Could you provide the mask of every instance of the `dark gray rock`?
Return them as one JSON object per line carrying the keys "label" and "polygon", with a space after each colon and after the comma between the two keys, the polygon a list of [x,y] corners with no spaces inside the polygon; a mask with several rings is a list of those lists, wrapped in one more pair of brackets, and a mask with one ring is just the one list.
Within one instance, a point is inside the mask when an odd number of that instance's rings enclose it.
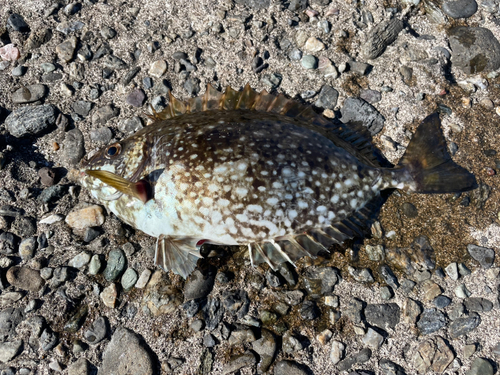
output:
{"label": "dark gray rock", "polygon": [[10,30],[19,32],[23,33],[27,33],[30,32],[30,29],[28,24],[27,24],[22,16],[16,13],[13,13],[8,17],[7,22],[7,28]]}
{"label": "dark gray rock", "polygon": [[319,317],[320,316],[320,312],[315,302],[306,300],[307,301],[304,301],[300,309],[300,314],[302,318],[302,319],[309,320],[313,320]]}
{"label": "dark gray rock", "polygon": [[7,281],[12,285],[23,290],[35,292],[39,291],[43,286],[45,282],[40,275],[40,273],[38,270],[34,270],[27,267],[14,266],[10,268],[7,272],[6,277]]}
{"label": "dark gray rock", "polygon": [[257,10],[266,9],[268,8],[270,4],[270,0],[234,0],[235,3],[240,5],[244,5],[249,8],[253,10]]}
{"label": "dark gray rock", "polygon": [[105,317],[100,316],[92,324],[90,328],[84,332],[84,337],[89,344],[93,345],[97,344],[104,339],[107,333],[108,328],[107,327],[108,325]]}
{"label": "dark gray rock", "polygon": [[103,62],[104,66],[110,69],[115,70],[121,70],[127,68],[127,64],[121,59],[116,56],[112,55],[105,55],[103,58]]}
{"label": "dark gray rock", "polygon": [[421,333],[421,334],[426,335],[437,331],[442,328],[446,326],[446,318],[444,314],[440,311],[433,308],[431,309],[424,309],[423,313],[421,314],[420,318],[417,323],[417,326]]}
{"label": "dark gray rock", "polygon": [[251,366],[256,364],[257,360],[255,356],[251,351],[248,351],[243,354],[235,356],[230,359],[228,363],[224,366],[223,371],[224,375],[232,373],[244,367]]}
{"label": "dark gray rock", "polygon": [[72,166],[76,165],[81,159],[84,155],[85,151],[84,146],[84,140],[82,132],[78,128],[72,129],[65,133],[65,137],[63,143],[63,153],[62,157],[64,161],[68,164]]}
{"label": "dark gray rock", "polygon": [[449,41],[452,52],[451,60],[454,67],[461,69],[465,74],[477,74],[483,72],[487,72],[494,71],[500,68],[500,44],[491,31],[485,28],[477,27],[463,27],[461,26],[448,29]]}
{"label": "dark gray rock", "polygon": [[287,361],[283,360],[276,363],[274,369],[274,375],[306,375],[309,373],[305,370],[304,366],[292,361]]}
{"label": "dark gray rock", "polygon": [[46,328],[42,333],[40,337],[40,344],[41,348],[45,351],[48,351],[52,349],[56,346],[58,342],[58,338],[57,334],[53,332],[50,328]]}
{"label": "dark gray rock", "polygon": [[333,292],[335,286],[339,280],[338,270],[332,267],[320,267],[318,268],[310,267],[305,271],[303,280],[305,287],[309,294],[315,298],[321,295],[327,295]]}
{"label": "dark gray rock", "polygon": [[0,234],[0,253],[8,255],[12,254],[17,250],[16,245],[18,241],[18,240],[15,235],[9,232],[4,232]]}
{"label": "dark gray rock", "polygon": [[348,319],[352,321],[352,323],[357,324],[361,323],[362,319],[362,313],[363,307],[365,303],[362,301],[356,298],[352,298],[348,303],[348,304],[343,313]]}
{"label": "dark gray rock", "polygon": [[406,374],[403,368],[397,364],[389,360],[385,359],[381,359],[379,362],[380,370],[381,368],[382,375],[406,375]]}
{"label": "dark gray rock", "polygon": [[0,343],[0,362],[4,363],[9,361],[16,357],[19,353],[20,354],[23,343],[23,341],[21,340],[18,340],[14,341],[8,341]]}
{"label": "dark gray rock", "polygon": [[21,104],[32,103],[37,101],[45,97],[48,91],[46,86],[42,84],[32,84],[34,85],[29,85],[22,87],[15,91],[12,95],[12,102],[16,104]]}
{"label": "dark gray rock", "polygon": [[451,300],[449,297],[442,295],[438,296],[433,300],[433,303],[437,308],[442,309],[446,307],[451,304]]}
{"label": "dark gray rock", "polygon": [[141,89],[136,89],[127,95],[126,100],[127,104],[128,104],[135,107],[142,107],[146,98],[145,92]]}
{"label": "dark gray rock", "polygon": [[238,318],[242,318],[249,312],[250,301],[247,294],[245,290],[238,290],[234,291],[226,291],[222,293],[223,301],[224,306],[227,311],[233,314],[236,314]]}
{"label": "dark gray rock", "polygon": [[450,324],[449,328],[449,332],[450,336],[454,339],[466,334],[472,331],[480,325],[481,319],[478,314],[473,312],[469,316],[461,317],[456,319]]}
{"label": "dark gray rock", "polygon": [[81,357],[77,361],[73,362],[69,367],[68,365],[68,375],[87,375],[91,374],[91,366],[89,361],[85,358]]}
{"label": "dark gray rock", "polygon": [[369,324],[380,328],[386,330],[389,328],[394,329],[400,320],[400,307],[395,303],[391,303],[387,304],[368,304],[364,310],[366,320]]}
{"label": "dark gray rock", "polygon": [[200,79],[191,77],[186,80],[184,84],[184,88],[188,94],[189,95],[193,96],[197,96],[200,91]]}
{"label": "dark gray rock", "polygon": [[77,100],[79,101],[74,102],[72,106],[74,112],[81,116],[86,117],[90,112],[92,108],[93,103],[91,102],[86,101],[82,100]]}
{"label": "dark gray rock", "polygon": [[380,56],[384,52],[387,47],[395,41],[399,33],[403,28],[403,22],[398,18],[396,17],[388,21],[384,21],[380,23],[369,32],[366,42],[361,47],[361,53],[365,59],[374,59]]}
{"label": "dark gray rock", "polygon": [[467,249],[472,258],[476,260],[484,268],[490,268],[493,264],[495,256],[495,253],[493,249],[479,246],[472,244],[467,245]]}
{"label": "dark gray rock", "polygon": [[399,287],[400,286],[396,276],[394,274],[389,266],[385,265],[381,265],[379,268],[379,272],[382,277],[387,284],[394,289],[398,289]]}
{"label": "dark gray rock", "polygon": [[280,274],[289,286],[293,287],[297,284],[298,278],[297,274],[294,267],[290,264],[290,263],[286,262],[281,264],[280,265],[278,269],[279,274]]}
{"label": "dark gray rock", "polygon": [[90,137],[92,141],[97,143],[104,144],[109,144],[113,136],[113,134],[110,128],[106,127],[102,127],[95,129],[90,132]]}
{"label": "dark gray rock", "polygon": [[35,135],[53,126],[56,121],[56,108],[52,105],[43,105],[39,106],[28,106],[17,109],[8,115],[5,121],[5,125],[10,134],[19,138],[28,135]]}
{"label": "dark gray rock", "polygon": [[466,18],[470,17],[476,13],[478,6],[475,0],[457,0],[453,1],[445,1],[442,6],[442,9],[446,15],[456,19],[461,18]]}
{"label": "dark gray rock", "polygon": [[218,326],[222,319],[224,312],[224,308],[218,298],[211,298],[209,297],[206,304],[203,308],[203,314],[206,324],[206,328],[210,331],[214,330]]}
{"label": "dark gray rock", "polygon": [[149,353],[149,349],[141,338],[132,331],[122,327],[118,327],[112,337],[111,340],[104,350],[102,364],[98,371],[98,375],[123,375],[127,374],[142,375],[153,375],[155,372],[155,366]]}
{"label": "dark gray rock", "polygon": [[334,109],[337,104],[337,102],[339,94],[337,90],[336,90],[332,87],[328,85],[324,85],[321,89],[320,94],[319,92],[318,98],[314,104],[316,106],[320,108],[329,109]]}
{"label": "dark gray rock", "polygon": [[36,223],[34,219],[26,216],[17,216],[11,226],[10,230],[16,235],[22,238],[32,236],[36,234]]}
{"label": "dark gray rock", "polygon": [[263,329],[261,333],[261,338],[253,342],[252,343],[252,348],[260,357],[260,361],[258,366],[260,371],[265,372],[268,370],[272,363],[276,354],[277,344],[274,335],[270,331]]}
{"label": "dark gray rock", "polygon": [[107,281],[113,281],[117,279],[121,274],[124,270],[127,262],[124,251],[120,249],[114,249],[109,252],[107,264],[105,270],[103,271],[103,275]]}
{"label": "dark gray rock", "polygon": [[12,338],[15,333],[16,326],[23,320],[23,315],[20,309],[8,308],[0,311],[0,341],[5,341],[10,338]]}
{"label": "dark gray rock", "polygon": [[357,364],[361,364],[366,362],[371,358],[372,352],[369,348],[366,348],[346,358],[338,363],[337,367],[339,371],[348,371],[353,365]]}
{"label": "dark gray rock", "polygon": [[349,122],[362,124],[363,126],[367,127],[371,134],[374,135],[381,131],[384,125],[385,119],[374,107],[362,99],[358,98],[348,98],[344,101],[344,105],[341,110],[341,120],[344,124]]}
{"label": "dark gray rock", "polygon": [[215,276],[217,271],[215,267],[211,267],[203,273],[199,270],[195,270],[188,278],[185,284],[184,291],[184,296],[186,301],[194,299],[203,298],[207,296],[212,290],[214,285],[215,280]]}
{"label": "dark gray rock", "polygon": [[208,348],[210,348],[216,346],[216,342],[215,337],[211,334],[209,333],[205,335],[203,339],[203,345]]}
{"label": "dark gray rock", "polygon": [[488,360],[483,358],[476,358],[472,364],[469,370],[466,374],[467,375],[493,375],[495,372],[494,368]]}
{"label": "dark gray rock", "polygon": [[95,110],[92,116],[92,121],[94,125],[99,125],[104,124],[113,118],[118,116],[119,112],[120,112],[118,108],[114,108],[113,106],[109,105],[102,107]]}
{"label": "dark gray rock", "polygon": [[464,303],[467,310],[471,312],[486,312],[490,311],[493,307],[493,303],[490,301],[486,299],[478,297],[473,297],[465,299]]}

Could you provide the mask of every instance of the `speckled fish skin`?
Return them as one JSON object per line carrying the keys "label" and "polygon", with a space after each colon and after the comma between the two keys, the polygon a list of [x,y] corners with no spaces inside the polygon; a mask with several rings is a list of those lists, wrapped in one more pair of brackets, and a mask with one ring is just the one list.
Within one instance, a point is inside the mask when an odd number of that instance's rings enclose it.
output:
{"label": "speckled fish skin", "polygon": [[[141,166],[141,175],[164,169],[154,185],[154,199],[143,205],[125,196],[107,203],[112,211],[129,224],[157,237],[161,234],[182,237],[196,237],[227,245],[245,244],[299,233],[309,228],[327,226],[346,217],[354,210],[361,208],[383,188],[400,186],[405,176],[366,165],[308,125],[281,115],[236,110],[224,112],[216,111],[184,115],[181,121],[166,120],[147,127],[131,138],[122,142],[122,156],[105,165],[106,158],[95,159],[88,164],[93,168],[106,169],[131,180]],[[98,193],[100,189],[89,185],[91,192]],[[147,145],[152,145],[148,156]]]}
{"label": "speckled fish skin", "polygon": [[[127,139],[104,148],[81,166],[80,183],[126,223],[158,239],[156,263],[185,277],[194,269],[199,252],[197,244],[200,240],[229,245],[248,245],[251,263],[267,262],[271,265],[296,259],[304,255],[314,256],[317,252],[314,247],[327,248],[328,244],[339,243],[354,236],[348,228],[341,228],[346,219],[359,212],[384,189],[395,188],[428,193],[470,190],[475,184],[474,176],[452,162],[446,151],[446,143],[440,131],[439,116],[433,115],[424,120],[398,167],[390,169],[380,167],[359,147],[332,132],[326,119],[281,114],[298,108],[309,115],[308,109],[281,96],[276,98],[264,92],[245,100],[255,106],[266,102],[267,111],[244,109],[207,109],[156,121]],[[127,182],[148,184],[152,191],[146,195],[135,197],[117,190],[118,186],[84,174],[88,170],[110,172]],[[247,86],[240,97],[251,96],[254,92]],[[210,103],[209,86],[204,103]],[[220,107],[231,101],[222,97]],[[314,231],[322,237],[323,242],[312,235]],[[172,107],[182,107],[172,98]],[[297,239],[307,233],[308,238]]]}

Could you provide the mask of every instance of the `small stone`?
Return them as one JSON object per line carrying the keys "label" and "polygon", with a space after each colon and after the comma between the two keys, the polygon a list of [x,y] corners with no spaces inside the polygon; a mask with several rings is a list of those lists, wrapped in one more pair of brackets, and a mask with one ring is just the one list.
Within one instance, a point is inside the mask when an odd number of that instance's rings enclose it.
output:
{"label": "small stone", "polygon": [[338,363],[338,367],[337,367],[339,371],[348,371],[353,365],[357,364],[361,364],[366,362],[370,359],[372,355],[372,351],[369,348],[365,348],[360,351],[354,354]]}
{"label": "small stone", "polygon": [[384,340],[384,337],[379,333],[373,329],[369,327],[365,335],[362,339],[363,344],[370,348],[375,350],[379,348],[382,344]]}
{"label": "small stone", "polygon": [[409,218],[415,218],[418,216],[418,212],[416,208],[413,204],[406,202],[402,205],[403,214]]}
{"label": "small stone", "polygon": [[476,358],[467,372],[466,375],[493,375],[495,372],[494,368],[488,360],[483,358]]}
{"label": "small stone", "polygon": [[255,356],[251,351],[248,351],[243,354],[231,357],[228,362],[223,369],[222,374],[225,375],[232,373],[245,367],[250,366],[256,364],[257,360]]}
{"label": "small stone", "polygon": [[400,310],[399,306],[395,303],[389,303],[387,304],[368,304],[364,310],[366,320],[370,325],[386,330],[389,328],[394,330],[400,319]]}
{"label": "small stone", "polygon": [[[339,75],[339,74],[334,64],[326,57],[323,56],[319,58],[318,66],[318,70],[322,73],[325,78],[329,78],[336,79]],[[296,59],[300,61],[300,58]]]}
{"label": "small stone", "polygon": [[361,313],[363,309],[364,302],[356,298],[352,298],[348,303],[348,304],[344,310],[343,314],[353,323],[356,324],[360,324],[362,320],[361,315]]}
{"label": "small stone", "polygon": [[151,270],[147,269],[145,269],[141,274],[135,285],[135,287],[139,289],[143,289],[147,284],[150,278],[152,273]]}
{"label": "small stone", "polygon": [[87,375],[91,373],[91,367],[90,363],[86,358],[82,357],[68,366],[68,375]]}
{"label": "small stone", "polygon": [[318,60],[315,56],[309,55],[304,55],[301,60],[301,65],[306,69],[314,69],[318,68]]}
{"label": "small stone", "polygon": [[138,279],[138,276],[136,271],[132,268],[128,268],[123,274],[121,280],[121,284],[124,290],[127,291],[133,288],[136,283]]}
{"label": "small stone", "polygon": [[474,330],[480,324],[481,320],[480,316],[476,313],[473,312],[466,316],[455,319],[449,326],[449,332],[450,336],[454,339],[467,334]]}
{"label": "small stone", "polygon": [[6,274],[6,278],[9,283],[14,286],[23,290],[37,292],[42,288],[45,283],[43,279],[42,279],[38,270],[34,270],[27,267],[14,266],[9,269]]}
{"label": "small stone", "polygon": [[140,118],[136,116],[133,117],[129,119],[127,119],[120,123],[119,127],[121,131],[128,133],[134,133],[139,130],[143,128],[143,126],[142,122]]}
{"label": "small stone", "polygon": [[99,255],[96,254],[92,256],[92,257],[89,264],[89,270],[88,270],[90,275],[97,275],[99,272],[102,266],[102,264]]}
{"label": "small stone", "polygon": [[465,345],[463,349],[465,359],[467,359],[471,357],[476,351],[476,344],[468,344],[470,345]]}
{"label": "small stone", "polygon": [[167,63],[163,60],[156,60],[151,66],[150,71],[149,69],[149,74],[157,78],[161,77],[166,71],[167,69]]}
{"label": "small stone", "polygon": [[18,31],[16,32],[26,33],[30,32],[30,29],[28,24],[27,24],[22,16],[16,13],[13,13],[8,17],[7,22],[7,28],[12,31]]}
{"label": "small stone", "polygon": [[117,290],[116,285],[115,283],[111,283],[108,287],[104,288],[100,296],[101,299],[105,305],[106,306],[110,308],[114,308],[115,306],[118,293]]}
{"label": "small stone", "polygon": [[274,375],[307,375],[307,372],[302,369],[296,362],[283,360],[276,363],[274,369]]}
{"label": "small stone", "polygon": [[302,319],[309,320],[313,320],[319,317],[320,313],[320,312],[316,304],[312,301],[304,301],[300,309],[300,314],[302,318]]}
{"label": "small stone", "polygon": [[42,348],[44,351],[48,351],[52,349],[56,346],[58,342],[58,338],[57,334],[53,332],[50,328],[45,328],[47,329],[44,329],[40,337],[40,344]]}
{"label": "small stone", "polygon": [[71,211],[66,217],[65,222],[72,228],[78,230],[82,230],[91,227],[101,226],[104,222],[105,218],[103,214],[103,210],[101,206],[96,205],[92,205],[84,208]]}
{"label": "small stone", "polygon": [[478,6],[475,0],[457,0],[453,1],[447,1],[443,2],[442,7],[443,12],[447,15],[451,17],[456,19],[461,18],[468,18],[475,14],[477,10]]}
{"label": "small stone", "polygon": [[463,276],[467,276],[471,274],[471,272],[464,263],[458,263],[458,270],[460,275]]}
{"label": "small stone", "polygon": [[91,141],[101,144],[109,144],[113,136],[113,134],[110,128],[106,127],[100,127],[100,128],[92,130],[90,134]]}
{"label": "small stone", "polygon": [[426,280],[422,283],[421,288],[422,286],[422,291],[424,294],[424,300],[428,302],[431,301],[441,294],[441,290],[440,286],[436,283],[430,280]]}
{"label": "small stone", "polygon": [[36,250],[38,246],[36,237],[31,237],[23,240],[21,242],[19,246],[19,251],[20,255],[23,260],[29,260],[33,258],[35,250]]}
{"label": "small stone", "polygon": [[349,60],[348,65],[351,71],[357,73],[361,75],[363,75],[367,74],[368,71],[371,66],[371,65],[366,63],[354,61],[350,61]]}
{"label": "small stone", "polygon": [[461,284],[455,288],[455,294],[458,298],[462,298],[463,299],[468,298],[471,294],[471,293],[466,287],[464,284]]}
{"label": "small stone", "polygon": [[258,366],[259,370],[263,373],[267,371],[273,362],[276,352],[277,347],[275,337],[270,331],[266,330],[262,330],[262,337],[256,341],[252,342],[252,348],[260,357],[260,362]]}
{"label": "small stone", "polygon": [[184,288],[184,292],[185,300],[197,299],[206,297],[212,290],[215,282],[216,269],[210,268],[207,272],[203,273],[199,270],[196,270],[189,276]]}
{"label": "small stone", "polygon": [[67,263],[71,267],[77,268],[79,269],[85,266],[90,262],[91,258],[90,254],[84,251],[83,251],[77,255]]}
{"label": "small stone", "polygon": [[197,96],[200,91],[200,80],[197,78],[189,77],[186,81],[183,86],[187,93],[192,96]]}
{"label": "small stone", "polygon": [[495,256],[495,253],[493,249],[479,246],[471,244],[467,245],[467,249],[472,258],[478,261],[483,268],[490,268],[493,264]]}
{"label": "small stone", "polygon": [[28,106],[17,109],[8,115],[5,121],[5,125],[10,134],[17,138],[32,134],[35,135],[54,125],[56,121],[56,110],[54,106],[50,105],[41,105],[39,106]]}
{"label": "small stone", "polygon": [[329,329],[327,329],[318,334],[316,338],[320,344],[325,345],[326,345],[331,338],[332,338],[333,334]]}
{"label": "small stone", "polygon": [[344,105],[341,109],[341,115],[342,113],[341,122],[346,123],[351,122],[364,124],[368,129],[372,135],[374,135],[381,131],[384,125],[385,119],[373,106],[362,99],[358,98],[348,98],[344,101]]}
{"label": "small stone", "polygon": [[332,345],[330,355],[330,359],[334,366],[335,365],[340,362],[344,355],[345,345],[342,343],[336,340],[332,341]]}
{"label": "small stone", "polygon": [[22,340],[18,340],[14,341],[9,341],[0,343],[0,362],[5,363],[10,361],[14,358],[19,354],[20,354],[22,345],[23,344]]}
{"label": "small stone", "polygon": [[270,74],[266,74],[262,76],[261,81],[261,82],[267,86],[272,90],[277,88],[280,84],[282,79],[281,75],[277,73],[274,73]]}
{"label": "small stone", "polygon": [[438,310],[433,308],[431,309],[424,309],[423,313],[421,314],[420,318],[417,323],[417,326],[422,334],[425,335],[435,332],[442,328],[446,326],[446,318],[444,314]]}
{"label": "small stone", "polygon": [[68,63],[73,57],[76,47],[78,40],[75,36],[71,36],[70,38],[56,46],[56,52],[58,56],[59,59],[66,63]]}
{"label": "small stone", "polygon": [[110,55],[105,55],[103,58],[103,63],[105,67],[111,70],[122,70],[127,68],[127,64],[121,59],[116,56],[109,54]]}
{"label": "small stone", "polygon": [[114,249],[109,252],[107,264],[103,274],[106,280],[110,281],[114,281],[120,276],[124,269],[127,261],[124,252],[120,249]]}
{"label": "small stone", "polygon": [[442,309],[450,305],[451,301],[451,299],[445,296],[441,295],[434,299],[433,303],[438,309]]}
{"label": "small stone", "polygon": [[105,317],[100,316],[94,321],[89,329],[85,331],[83,335],[86,341],[91,345],[95,345],[102,341],[105,337],[107,333],[108,328],[107,327],[108,325]]}
{"label": "small stone", "polygon": [[410,359],[413,364],[419,373],[427,373],[431,371],[438,373],[443,373],[445,370],[452,362],[455,357],[452,350],[440,336],[436,336],[421,343],[415,351],[411,354]]}
{"label": "small stone", "polygon": [[458,267],[456,262],[452,262],[454,263],[450,263],[445,269],[446,274],[454,281],[458,280],[459,276],[458,271]]}
{"label": "small stone", "polygon": [[93,115],[92,116],[92,123],[95,125],[99,125],[104,124],[113,118],[119,115],[119,111],[117,108],[113,108],[111,105],[107,105],[94,111]]}
{"label": "small stone", "polygon": [[7,44],[0,48],[0,57],[2,60],[11,61],[15,61],[19,59],[20,57],[20,52],[18,48],[13,45],[15,44]]}
{"label": "small stone", "polygon": [[21,88],[15,91],[12,95],[12,99],[13,103],[18,104],[32,103],[37,101],[45,97],[48,91],[46,86],[42,84],[36,84],[32,85],[29,85]]}
{"label": "small stone", "polygon": [[117,374],[152,375],[156,372],[150,353],[150,351],[143,339],[132,331],[122,327],[118,327],[112,336],[111,340],[104,350],[102,364],[99,369],[98,375]]}
{"label": "small stone", "polygon": [[366,268],[362,268],[360,269],[350,266],[348,268],[349,275],[350,274],[357,282],[370,283],[374,282],[374,279],[372,275],[370,270]]}
{"label": "small stone", "polygon": [[[367,89],[365,90],[361,90],[360,93],[360,98],[361,98],[369,103],[376,103],[380,101],[381,99],[381,94],[379,91]],[[404,211],[404,206],[403,208],[403,213]]]}
{"label": "small stone", "polygon": [[107,26],[105,26],[101,28],[100,33],[103,38],[107,39],[111,39],[115,37],[116,35],[116,31],[113,29]]}
{"label": "small stone", "polygon": [[90,102],[82,100],[78,100],[73,103],[72,107],[74,112],[83,117],[87,117],[92,108],[92,102]]}
{"label": "small stone", "polygon": [[145,92],[141,89],[136,89],[127,95],[126,100],[127,104],[128,104],[135,107],[142,107],[146,98]]}
{"label": "small stone", "polygon": [[312,53],[316,53],[325,49],[325,45],[318,39],[314,37],[309,37],[311,38],[308,38],[304,46],[304,48],[307,52]]}
{"label": "small stone", "polygon": [[320,93],[319,93],[317,101],[315,102],[315,106],[326,109],[332,109],[336,106],[339,94],[337,90],[336,90],[332,87],[328,85],[324,85],[321,89]]}
{"label": "small stone", "polygon": [[380,288],[380,295],[381,299],[386,300],[388,300],[392,298],[393,297],[393,293],[390,287],[386,286],[384,286]]}

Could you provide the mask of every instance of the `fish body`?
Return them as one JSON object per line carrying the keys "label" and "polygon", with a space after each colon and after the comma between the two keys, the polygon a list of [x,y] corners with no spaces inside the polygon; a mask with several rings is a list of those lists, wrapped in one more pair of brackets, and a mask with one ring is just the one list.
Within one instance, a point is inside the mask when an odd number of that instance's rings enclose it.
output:
{"label": "fish body", "polygon": [[[453,163],[442,146],[447,147],[439,130],[439,116],[430,116],[426,130],[438,131],[431,157],[420,159],[421,147],[429,147],[427,139],[415,140],[415,149],[404,156],[400,167],[382,169],[366,132],[359,126],[346,127],[316,115],[310,108],[280,96],[276,97],[264,92],[257,94],[247,86],[239,93],[228,88],[224,96],[209,87],[205,96],[184,104],[173,97],[168,111],[156,115],[155,122],[126,139],[102,149],[81,167],[80,182],[118,217],[133,227],[159,239],[155,259],[156,263],[185,277],[194,269],[199,252],[197,243],[202,240],[215,244],[247,245],[252,263],[268,262],[272,267],[284,261],[292,261],[305,255],[312,256],[362,232],[363,221],[367,221],[372,204],[384,189],[394,188],[425,192],[459,191],[471,188],[475,182],[473,176]],[[439,174],[446,172],[456,178],[455,184],[443,183]],[[422,170],[432,170],[437,162],[437,170],[426,174]]]}

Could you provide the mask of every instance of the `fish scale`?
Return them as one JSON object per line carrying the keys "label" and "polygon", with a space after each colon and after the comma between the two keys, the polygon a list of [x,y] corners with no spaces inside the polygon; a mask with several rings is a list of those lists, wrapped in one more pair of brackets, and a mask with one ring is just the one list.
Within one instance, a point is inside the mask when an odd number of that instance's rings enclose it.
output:
{"label": "fish scale", "polygon": [[435,114],[426,118],[418,129],[399,165],[394,168],[381,168],[380,157],[362,126],[331,121],[315,113],[311,108],[280,95],[276,97],[266,92],[256,93],[247,85],[241,93],[228,88],[223,95],[208,85],[205,95],[184,103],[172,97],[168,109],[153,116],[154,122],[127,139],[104,148],[81,166],[76,179],[121,219],[135,228],[158,238],[155,264],[186,277],[192,272],[200,255],[197,244],[201,241],[229,245],[247,245],[251,264],[267,263],[273,268],[280,263],[316,254],[357,235],[362,235],[383,189],[397,188],[426,193],[463,191],[475,187],[475,178],[468,172],[454,163],[446,151],[446,143],[440,129],[439,117]]}

